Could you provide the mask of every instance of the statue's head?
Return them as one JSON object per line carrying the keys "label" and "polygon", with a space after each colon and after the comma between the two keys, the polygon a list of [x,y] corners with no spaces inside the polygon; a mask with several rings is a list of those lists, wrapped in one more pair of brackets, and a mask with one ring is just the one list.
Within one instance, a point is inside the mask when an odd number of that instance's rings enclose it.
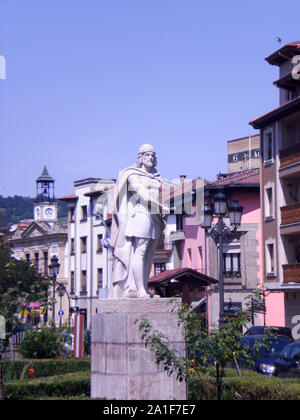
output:
{"label": "statue's head", "polygon": [[150,153],[153,157],[153,171],[157,170],[156,169],[157,161],[156,154],[155,150],[153,146],[149,144],[144,144],[139,148],[138,155],[137,166],[140,167],[143,165],[143,161],[146,155]]}

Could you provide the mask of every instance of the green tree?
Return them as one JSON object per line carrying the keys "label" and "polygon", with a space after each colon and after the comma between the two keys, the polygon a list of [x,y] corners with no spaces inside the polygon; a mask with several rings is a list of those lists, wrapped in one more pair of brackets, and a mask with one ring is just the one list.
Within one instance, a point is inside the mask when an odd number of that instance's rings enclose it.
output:
{"label": "green tree", "polygon": [[[16,333],[17,329],[21,326],[21,322],[19,314],[22,309],[31,302],[36,301],[42,303],[47,302],[48,291],[50,279],[42,276],[36,271],[35,267],[28,262],[23,260],[17,260],[11,256],[11,250],[9,246],[0,242],[0,314],[5,320],[5,327],[6,339],[0,341],[0,358],[1,358],[11,336]],[[2,365],[0,360],[0,398],[4,399],[4,394],[2,376]]]}
{"label": "green tree", "polygon": [[24,358],[35,358],[39,359],[48,358],[52,359],[55,358],[63,352],[63,346],[61,337],[54,327],[50,328],[43,328],[39,331],[33,330],[27,331],[22,342],[20,343],[19,348],[20,352]]}
{"label": "green tree", "polygon": [[[228,319],[220,326],[214,326],[209,332],[203,325],[199,319],[198,315],[187,307],[183,305],[180,310],[176,312],[179,322],[182,327],[186,346],[186,351],[185,356],[179,355],[177,351],[171,348],[168,338],[160,332],[152,329],[151,325],[147,319],[139,320],[139,327],[142,339],[154,354],[158,365],[162,364],[169,375],[176,374],[179,381],[192,379],[196,376],[200,382],[204,383],[204,376],[208,375],[215,378],[216,391],[217,399],[221,399],[224,386],[224,382],[225,366],[229,364],[233,366],[237,369],[239,376],[241,376],[239,365],[240,363],[253,364],[253,355],[250,350],[243,344],[243,329],[250,323],[252,315],[251,308],[251,299],[261,300],[261,290],[256,290],[253,294],[249,295],[246,300],[244,309],[239,311],[233,319]],[[268,335],[255,345],[254,351],[257,352],[260,346],[268,346],[267,340]]]}

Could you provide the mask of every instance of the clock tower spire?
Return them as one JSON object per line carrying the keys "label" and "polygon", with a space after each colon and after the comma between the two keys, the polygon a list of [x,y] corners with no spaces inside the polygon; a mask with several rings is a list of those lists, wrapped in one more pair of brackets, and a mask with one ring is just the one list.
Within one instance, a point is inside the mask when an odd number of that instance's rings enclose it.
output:
{"label": "clock tower spire", "polygon": [[43,221],[52,223],[57,221],[57,203],[55,199],[54,190],[54,180],[49,174],[45,164],[42,173],[36,180],[36,197],[34,207],[34,220],[39,221]]}

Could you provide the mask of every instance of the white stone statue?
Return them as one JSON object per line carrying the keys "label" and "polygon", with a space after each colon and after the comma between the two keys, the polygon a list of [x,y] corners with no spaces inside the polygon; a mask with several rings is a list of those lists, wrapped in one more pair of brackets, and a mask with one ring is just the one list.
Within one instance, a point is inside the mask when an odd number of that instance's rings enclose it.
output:
{"label": "white stone statue", "polygon": [[109,298],[148,298],[153,296],[148,289],[148,281],[150,275],[153,255],[162,231],[165,226],[165,219],[168,209],[161,204],[159,199],[162,180],[156,169],[156,155],[152,145],[144,144],[139,150],[137,163],[121,171],[117,180],[115,188],[115,208],[112,218],[112,224],[110,242],[113,252],[112,284],[110,288]]}

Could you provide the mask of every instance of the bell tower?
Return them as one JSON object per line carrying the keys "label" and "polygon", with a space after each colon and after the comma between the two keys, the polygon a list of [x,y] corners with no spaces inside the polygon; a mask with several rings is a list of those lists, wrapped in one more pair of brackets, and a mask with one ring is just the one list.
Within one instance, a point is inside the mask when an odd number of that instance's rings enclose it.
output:
{"label": "bell tower", "polygon": [[41,221],[52,222],[56,222],[58,217],[57,207],[57,203],[55,199],[54,190],[54,180],[49,174],[45,165],[42,172],[42,173],[36,180],[36,198],[34,206],[34,220]]}

